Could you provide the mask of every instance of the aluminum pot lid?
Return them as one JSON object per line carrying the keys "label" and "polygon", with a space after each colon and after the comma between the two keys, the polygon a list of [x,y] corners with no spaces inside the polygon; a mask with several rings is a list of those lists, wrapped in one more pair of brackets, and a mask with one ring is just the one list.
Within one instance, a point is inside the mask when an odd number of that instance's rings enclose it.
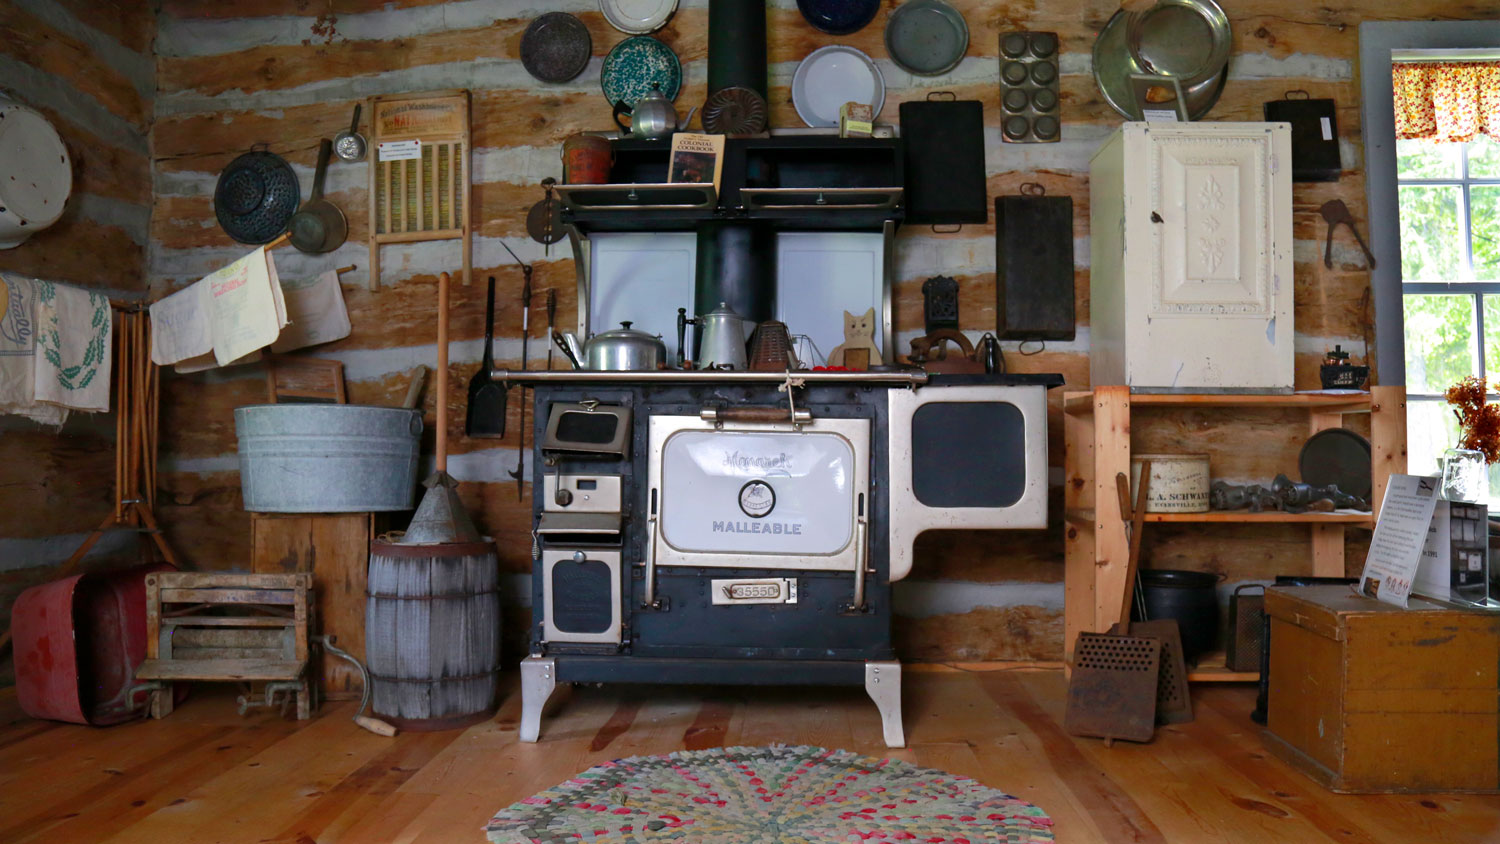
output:
{"label": "aluminum pot lid", "polygon": [[657,346],[663,346],[660,336],[651,334],[629,327],[634,323],[630,321],[621,321],[620,328],[608,330],[595,335],[589,340],[590,344],[598,341],[621,342],[642,342]]}
{"label": "aluminum pot lid", "polygon": [[50,122],[34,109],[15,103],[0,101],[0,216],[0,239],[10,234],[12,225],[22,228],[23,237],[54,223],[62,214],[72,188],[72,167],[66,146]]}
{"label": "aluminum pot lid", "polygon": [[[1107,23],[1095,42],[1092,54],[1093,73],[1098,87],[1106,102],[1120,114],[1130,120],[1142,120],[1144,116],[1137,102],[1134,84],[1130,74],[1151,72],[1135,61],[1126,46],[1126,29],[1130,12],[1118,11]],[[1183,93],[1188,114],[1191,120],[1202,120],[1218,101],[1228,76],[1228,66],[1226,62],[1218,73],[1199,83],[1185,87]],[[1169,102],[1159,105],[1164,109],[1174,108],[1173,104]]]}
{"label": "aluminum pot lid", "polygon": [[637,101],[651,93],[654,87],[659,87],[662,94],[669,100],[675,100],[682,83],[682,69],[677,56],[667,45],[650,36],[634,36],[615,45],[604,59],[601,70],[601,88],[610,105],[623,101],[632,108]]}
{"label": "aluminum pot lid", "polygon": [[523,65],[529,74],[540,81],[554,83],[566,82],[576,77],[585,69],[592,52],[592,42],[586,26],[575,16],[561,12],[551,12],[542,15],[532,21],[523,34],[520,51]]}
{"label": "aluminum pot lid", "polygon": [[855,48],[842,45],[829,45],[814,51],[800,62],[794,74],[791,93],[795,109],[807,125],[814,128],[836,128],[839,124],[839,110],[845,102],[867,103],[872,109],[872,119],[879,116],[885,99],[885,84],[883,76],[873,60],[865,53]]}
{"label": "aluminum pot lid", "polygon": [[887,20],[884,37],[887,50],[895,64],[912,74],[929,76],[946,73],[958,65],[966,53],[969,41],[969,31],[963,16],[958,10],[942,0],[911,0],[896,9]]}
{"label": "aluminum pot lid", "polygon": [[678,5],[678,0],[599,0],[600,9],[608,22],[618,30],[635,35],[647,34],[661,28],[675,11]]}

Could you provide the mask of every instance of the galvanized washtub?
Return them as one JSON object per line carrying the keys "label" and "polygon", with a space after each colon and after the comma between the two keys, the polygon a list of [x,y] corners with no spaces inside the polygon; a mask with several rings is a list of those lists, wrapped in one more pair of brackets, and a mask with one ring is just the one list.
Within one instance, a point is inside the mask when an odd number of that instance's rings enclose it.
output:
{"label": "galvanized washtub", "polygon": [[234,410],[244,507],[253,512],[359,512],[407,510],[414,506],[420,437],[423,427],[420,411],[414,409],[332,404],[280,404],[244,406]]}

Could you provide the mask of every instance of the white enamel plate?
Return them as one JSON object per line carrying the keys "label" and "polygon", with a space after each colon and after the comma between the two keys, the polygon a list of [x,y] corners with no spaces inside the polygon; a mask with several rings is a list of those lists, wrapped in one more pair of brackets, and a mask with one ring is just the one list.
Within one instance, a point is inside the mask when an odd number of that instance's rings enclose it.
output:
{"label": "white enamel plate", "polygon": [[797,112],[808,126],[816,128],[838,127],[839,110],[847,101],[869,104],[875,117],[879,115],[885,99],[885,86],[883,76],[871,58],[861,50],[842,45],[829,45],[816,50],[803,59],[795,72],[792,84],[792,99]]}
{"label": "white enamel plate", "polygon": [[600,9],[610,24],[620,31],[637,35],[650,33],[662,27],[675,11],[678,5],[678,0],[599,0]]}

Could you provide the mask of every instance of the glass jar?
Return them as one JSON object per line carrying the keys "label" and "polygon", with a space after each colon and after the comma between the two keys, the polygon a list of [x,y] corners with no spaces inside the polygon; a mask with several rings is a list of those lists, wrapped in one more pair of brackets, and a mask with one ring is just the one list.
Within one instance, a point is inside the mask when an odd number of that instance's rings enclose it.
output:
{"label": "glass jar", "polygon": [[1444,500],[1468,502],[1480,502],[1488,499],[1488,469],[1483,452],[1475,450],[1448,448],[1441,459],[1442,479],[1440,494]]}

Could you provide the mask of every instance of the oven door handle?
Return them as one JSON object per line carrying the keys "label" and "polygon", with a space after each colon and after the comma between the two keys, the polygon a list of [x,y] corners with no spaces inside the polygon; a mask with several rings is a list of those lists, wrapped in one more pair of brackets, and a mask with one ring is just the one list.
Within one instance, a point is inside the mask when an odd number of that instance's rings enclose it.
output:
{"label": "oven door handle", "polygon": [[858,518],[855,539],[856,543],[855,556],[855,572],[853,601],[841,608],[844,615],[863,615],[867,610],[865,602],[865,582],[868,557],[868,521],[862,513]]}
{"label": "oven door handle", "polygon": [[655,592],[656,562],[659,527],[657,514],[653,513],[648,520],[649,530],[645,558],[644,591],[641,609],[660,610],[665,609],[662,601],[657,599]]}

